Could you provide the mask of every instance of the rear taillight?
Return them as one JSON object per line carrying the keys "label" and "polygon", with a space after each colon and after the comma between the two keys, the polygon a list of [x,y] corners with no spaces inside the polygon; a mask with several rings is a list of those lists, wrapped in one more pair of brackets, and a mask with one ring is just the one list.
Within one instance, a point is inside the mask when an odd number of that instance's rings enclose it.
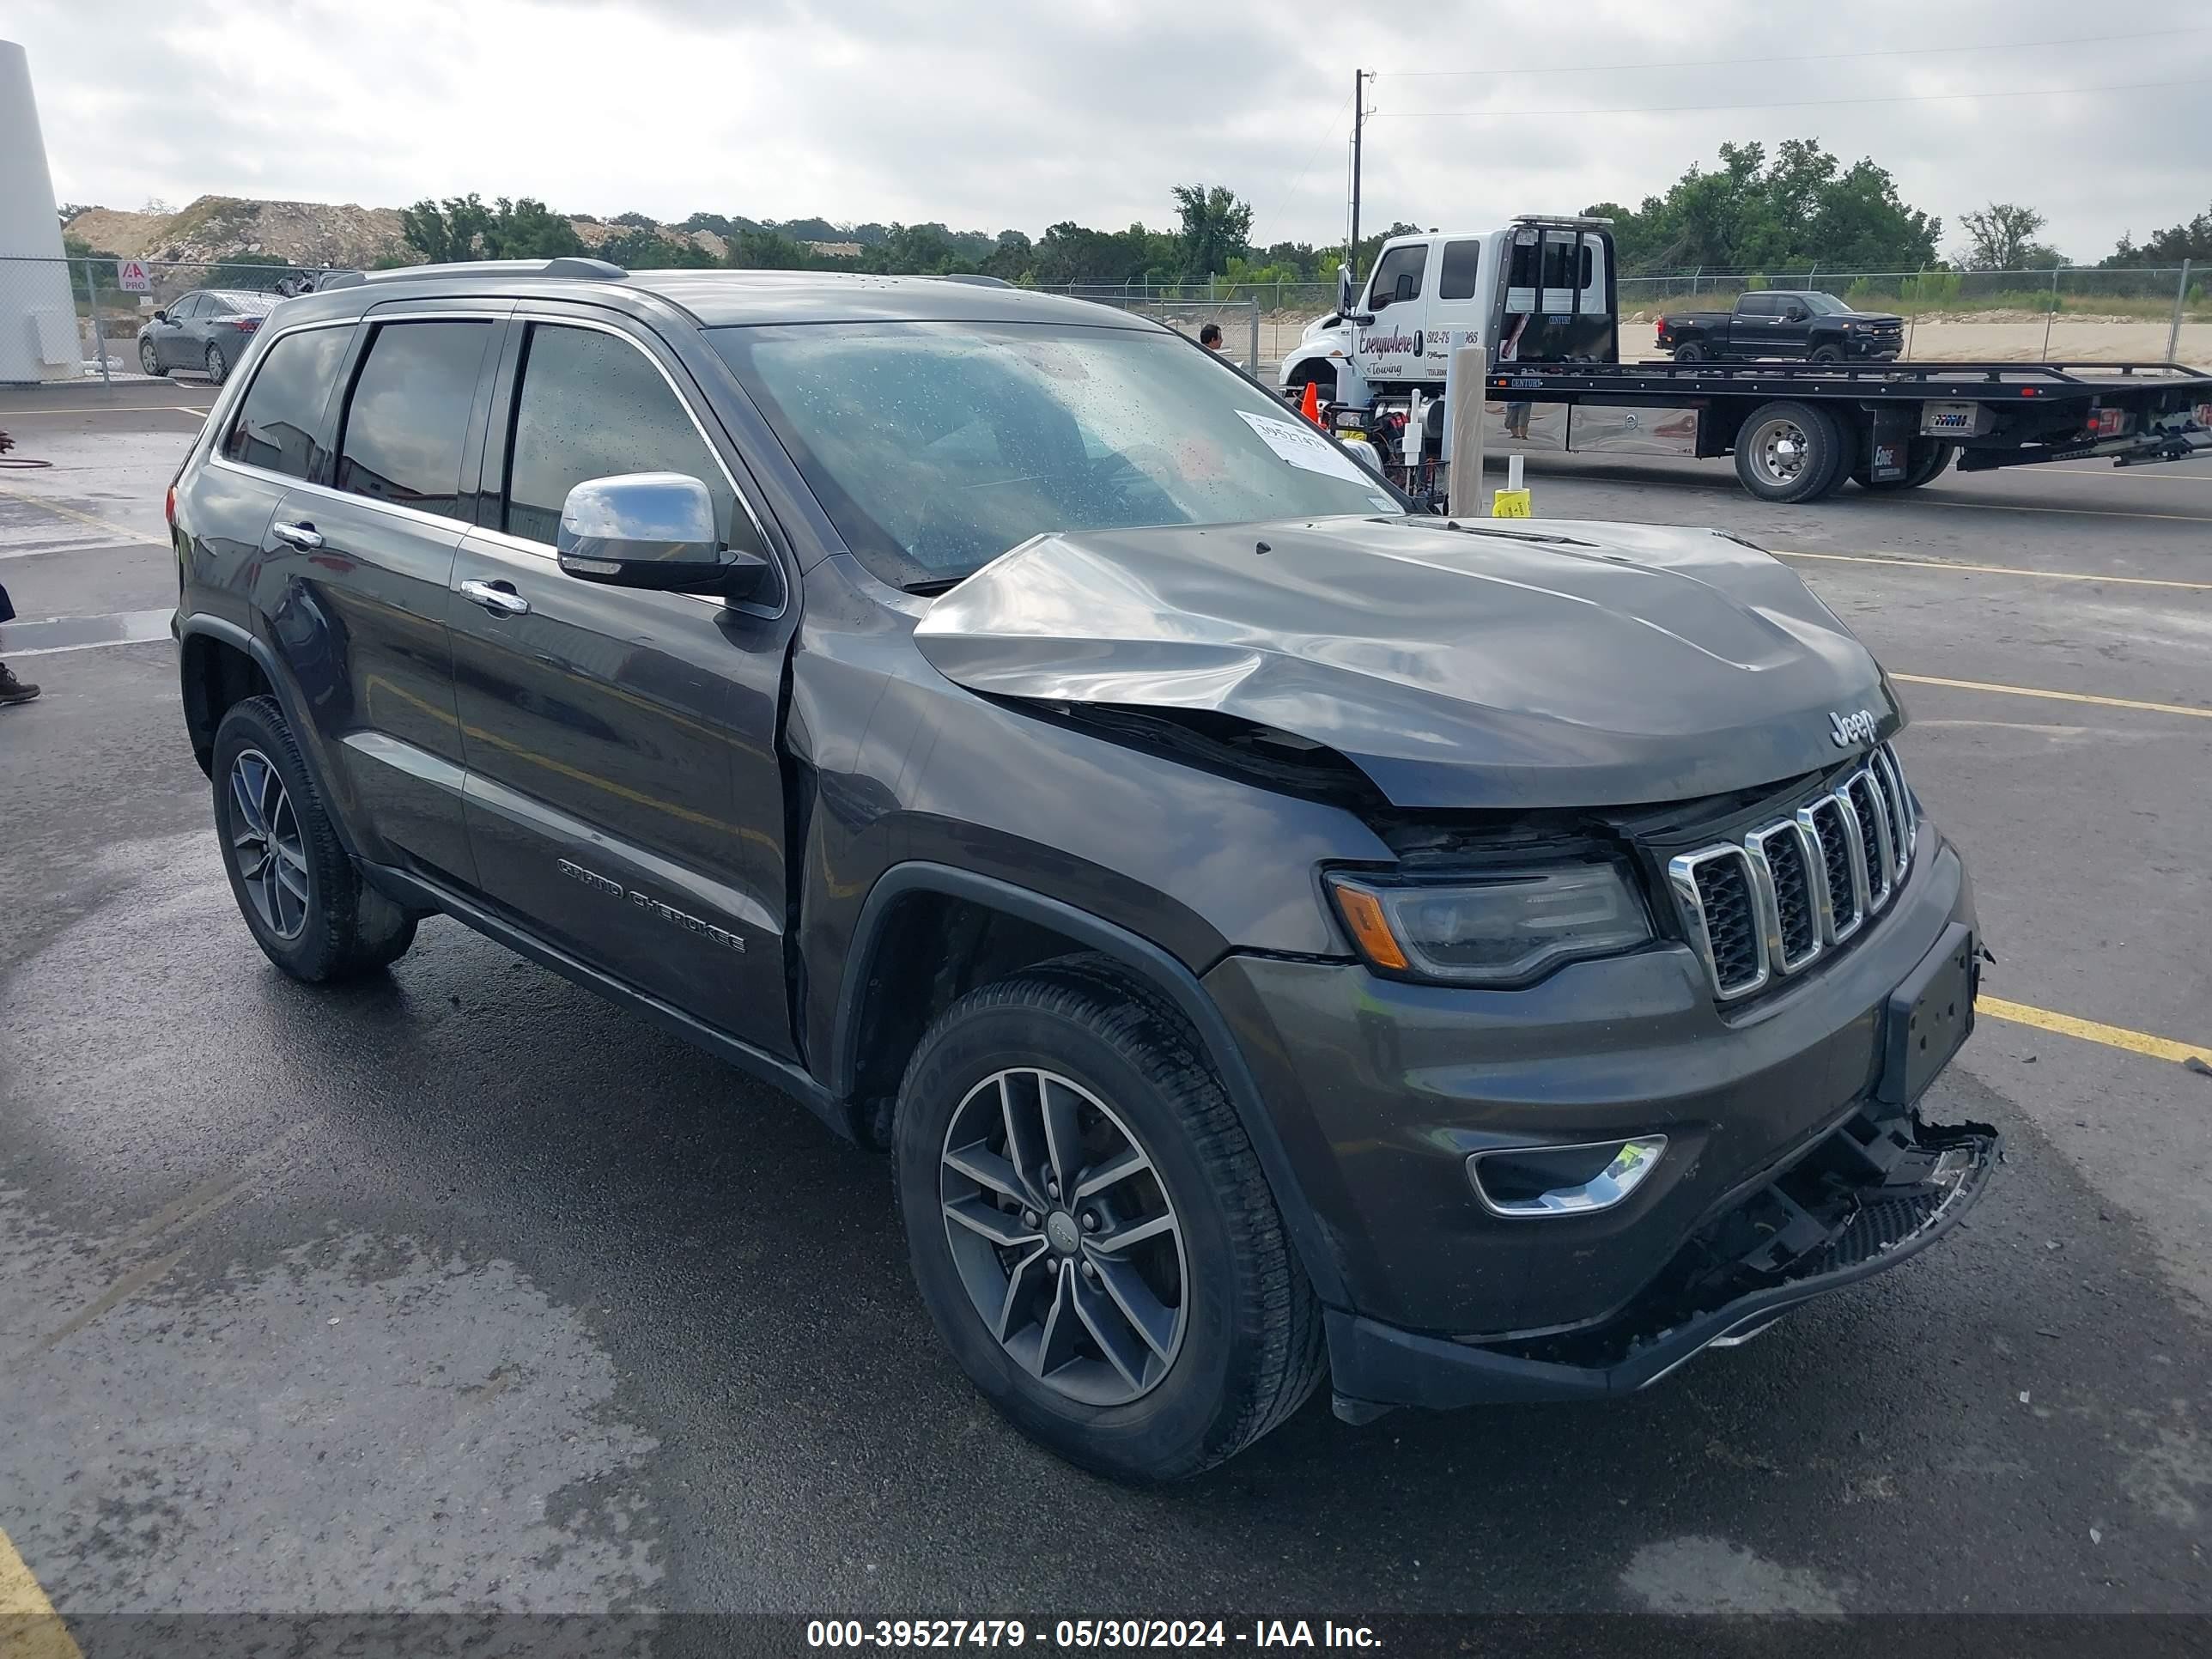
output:
{"label": "rear taillight", "polygon": [[173,482],[167,488],[165,499],[165,515],[167,522],[173,532],[176,526],[176,484]]}
{"label": "rear taillight", "polygon": [[257,317],[240,317],[234,319],[234,325],[240,332],[250,333],[257,330],[261,319]]}
{"label": "rear taillight", "polygon": [[2093,409],[2085,428],[2087,435],[2100,438],[2123,435],[2129,425],[2129,411],[2116,408]]}

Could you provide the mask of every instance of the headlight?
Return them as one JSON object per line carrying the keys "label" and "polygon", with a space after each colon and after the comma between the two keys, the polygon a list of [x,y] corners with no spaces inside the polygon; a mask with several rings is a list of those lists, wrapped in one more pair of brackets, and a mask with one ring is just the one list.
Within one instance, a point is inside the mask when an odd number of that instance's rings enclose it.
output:
{"label": "headlight", "polygon": [[1602,864],[1435,881],[1387,882],[1332,874],[1328,884],[1352,939],[1370,965],[1389,974],[1461,983],[1504,986],[1528,982],[1566,961],[1616,954],[1648,942],[1653,935],[1645,908],[1618,868]]}

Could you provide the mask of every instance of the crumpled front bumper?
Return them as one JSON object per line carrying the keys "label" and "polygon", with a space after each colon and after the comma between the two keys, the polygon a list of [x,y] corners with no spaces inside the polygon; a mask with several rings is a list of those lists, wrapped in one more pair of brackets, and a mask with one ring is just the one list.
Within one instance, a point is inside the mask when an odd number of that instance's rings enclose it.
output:
{"label": "crumpled front bumper", "polygon": [[1326,1314],[1337,1414],[1360,1422],[1394,1405],[1449,1409],[1470,1405],[1622,1395],[1650,1385],[1706,1347],[1744,1342],[1796,1304],[1886,1270],[1936,1242],[1959,1223],[1983,1194],[2000,1150],[1996,1131],[1981,1124],[1938,1127],[1869,1103],[1769,1172],[1692,1237],[1647,1289],[1605,1325],[1551,1335],[1460,1340],[1417,1334],[1334,1309]]}

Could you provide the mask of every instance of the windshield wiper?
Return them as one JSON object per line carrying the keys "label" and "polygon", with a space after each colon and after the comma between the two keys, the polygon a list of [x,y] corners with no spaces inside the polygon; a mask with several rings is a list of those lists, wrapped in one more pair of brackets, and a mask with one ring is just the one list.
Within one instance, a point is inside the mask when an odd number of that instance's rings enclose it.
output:
{"label": "windshield wiper", "polygon": [[966,580],[966,575],[958,575],[931,578],[902,584],[902,591],[910,594],[928,597],[939,595],[949,591]]}

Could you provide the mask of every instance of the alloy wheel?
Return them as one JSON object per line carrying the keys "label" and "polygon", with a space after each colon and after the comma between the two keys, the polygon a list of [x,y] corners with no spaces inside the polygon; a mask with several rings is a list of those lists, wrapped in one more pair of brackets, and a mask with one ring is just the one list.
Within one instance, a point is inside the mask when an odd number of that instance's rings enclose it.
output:
{"label": "alloy wheel", "polygon": [[1779,489],[1797,482],[1808,462],[1809,441],[1803,428],[1795,421],[1782,416],[1762,422],[1751,436],[1750,451],[1752,466],[1763,483]]}
{"label": "alloy wheel", "polygon": [[976,1313],[1001,1346],[1027,1373],[1061,1395],[1093,1407],[1124,1406],[1163,1382],[1182,1344],[1189,1303],[1187,1259],[1178,1217],[1151,1158],[1129,1127],[1097,1096],[1056,1073],[1025,1067],[997,1072],[977,1084],[951,1115],[942,1153],[940,1194],[950,1254]]}
{"label": "alloy wheel", "polygon": [[232,808],[231,842],[239,875],[257,915],[273,935],[288,941],[299,936],[306,924],[309,897],[307,864],[303,842],[289,795],[281,777],[261,750],[242,750],[232,763],[228,781]]}
{"label": "alloy wheel", "polygon": [[205,353],[205,364],[207,375],[213,384],[221,385],[227,375],[227,362],[220,347],[210,343]]}
{"label": "alloy wheel", "polygon": [[151,340],[141,340],[139,352],[143,371],[149,377],[159,374],[159,365],[155,349]]}

